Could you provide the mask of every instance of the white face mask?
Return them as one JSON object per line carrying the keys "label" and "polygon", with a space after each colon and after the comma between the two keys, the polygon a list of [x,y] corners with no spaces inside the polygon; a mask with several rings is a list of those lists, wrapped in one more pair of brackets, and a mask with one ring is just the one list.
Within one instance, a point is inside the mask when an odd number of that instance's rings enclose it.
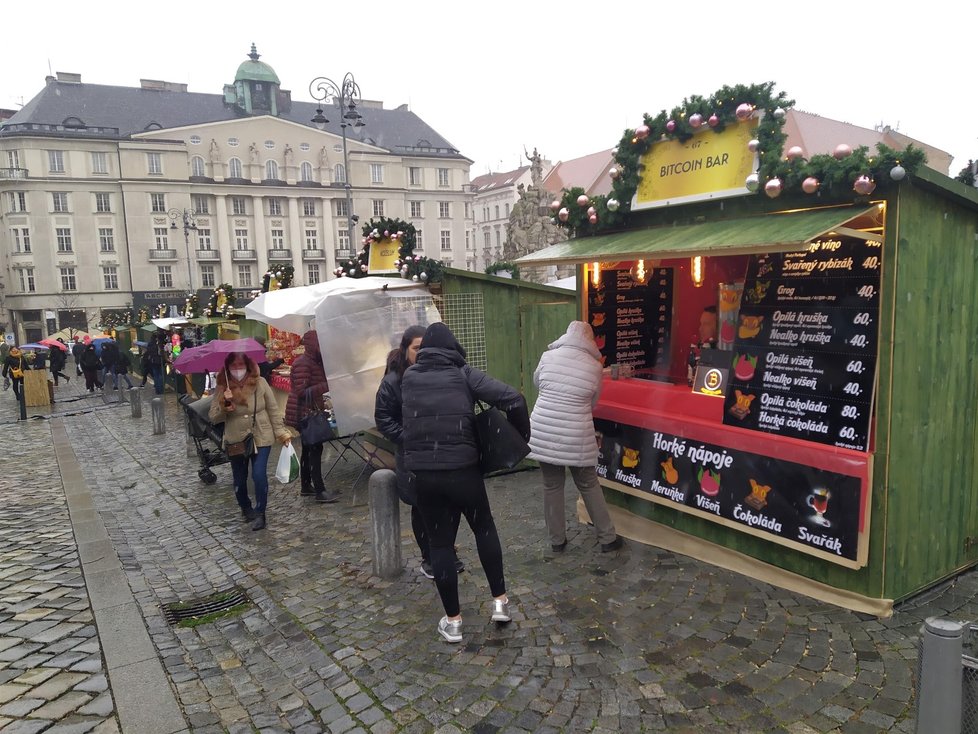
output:
{"label": "white face mask", "polygon": [[236,380],[239,381],[243,380],[247,374],[247,370],[243,368],[241,369],[232,369],[231,372],[232,377]]}

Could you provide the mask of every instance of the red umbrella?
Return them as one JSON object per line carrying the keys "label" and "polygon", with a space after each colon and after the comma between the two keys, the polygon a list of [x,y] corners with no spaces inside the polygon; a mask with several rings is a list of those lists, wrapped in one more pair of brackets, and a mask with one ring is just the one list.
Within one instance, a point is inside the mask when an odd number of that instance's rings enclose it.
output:
{"label": "red umbrella", "polygon": [[266,362],[266,351],[264,346],[251,337],[232,340],[215,340],[200,346],[184,349],[173,363],[176,370],[182,374],[220,371],[224,366],[228,354],[243,353],[256,362]]}
{"label": "red umbrella", "polygon": [[50,347],[55,347],[67,352],[69,348],[64,344],[56,339],[50,338],[50,337],[39,341],[38,343]]}

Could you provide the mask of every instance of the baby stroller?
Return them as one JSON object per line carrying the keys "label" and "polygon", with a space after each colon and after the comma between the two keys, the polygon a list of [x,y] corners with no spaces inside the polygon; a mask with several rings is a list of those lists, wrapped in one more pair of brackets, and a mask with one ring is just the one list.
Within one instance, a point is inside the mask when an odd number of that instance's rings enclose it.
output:
{"label": "baby stroller", "polygon": [[188,435],[193,440],[201,466],[197,474],[202,482],[209,485],[215,483],[218,477],[210,468],[228,462],[229,458],[223,447],[224,423],[214,424],[209,421],[209,410],[213,395],[194,400],[192,395],[183,395],[179,397],[179,402],[185,412]]}

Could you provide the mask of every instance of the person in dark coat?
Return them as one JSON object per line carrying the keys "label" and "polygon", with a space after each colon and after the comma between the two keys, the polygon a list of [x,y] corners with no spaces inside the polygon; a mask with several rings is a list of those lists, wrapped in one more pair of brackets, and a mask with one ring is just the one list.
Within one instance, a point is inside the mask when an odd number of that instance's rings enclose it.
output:
{"label": "person in dark coat", "polygon": [[80,364],[80,358],[86,346],[76,337],[74,342],[71,348],[71,352],[75,363],[77,376],[82,376],[82,370]]}
{"label": "person in dark coat", "polygon": [[[309,330],[301,337],[305,351],[293,362],[291,374],[291,389],[285,412],[285,424],[298,431],[301,420],[316,410],[324,410],[324,395],[329,389],[325,373],[316,330]],[[322,458],[324,443],[301,444],[300,468],[301,495],[314,495],[317,502],[330,503],[338,501],[340,494],[336,489],[326,490],[322,474]]]}
{"label": "person in dark coat", "polygon": [[146,361],[148,365],[150,374],[154,382],[154,390],[157,395],[163,395],[165,387],[165,376],[164,374],[166,357],[164,349],[161,342],[163,332],[160,329],[148,342],[146,350]]}
{"label": "person in dark coat", "polygon": [[70,382],[70,377],[62,372],[66,365],[67,361],[67,352],[57,347],[52,347],[49,359],[49,367],[55,387],[59,385],[59,377],[64,378],[65,382]]}
{"label": "person in dark coat", "polygon": [[130,361],[128,351],[117,348],[115,361],[110,365],[106,362],[106,371],[111,370],[116,389],[121,389],[120,380],[124,379],[128,388],[132,389],[133,386],[128,374],[130,367]]}
{"label": "person in dark coat", "polygon": [[526,401],[517,390],[466,364],[465,351],[448,327],[440,322],[426,328],[416,364],[406,370],[402,378],[402,445],[405,469],[414,474],[419,506],[428,536],[436,584],[445,612],[437,627],[439,633],[448,643],[462,642],[458,586],[454,549],[460,517],[464,515],[475,537],[479,556],[492,594],[491,621],[505,624],[511,620],[503,570],[502,552],[480,468],[475,424],[474,403],[478,399],[500,409],[525,438],[529,438],[530,426]]}
{"label": "person in dark coat", "polygon": [[2,375],[5,379],[9,379],[12,383],[15,397],[19,399],[20,394],[23,389],[24,373],[29,367],[22,351],[17,347],[12,347],[3,362]]}
{"label": "person in dark coat", "polygon": [[36,351],[33,356],[33,360],[27,359],[29,360],[31,369],[40,370],[47,370],[47,351]]}
{"label": "person in dark coat", "polygon": [[111,389],[116,389],[117,385],[117,381],[115,371],[115,366],[118,360],[119,351],[117,342],[110,340],[101,343],[100,353],[100,357],[104,370],[104,382],[110,385]]}
{"label": "person in dark coat", "polygon": [[[415,363],[425,330],[425,326],[413,325],[404,330],[399,346],[388,354],[386,371],[375,398],[375,425],[383,436],[396,445],[395,466],[399,498],[411,507],[411,517],[412,529],[421,554],[420,572],[429,579],[434,579],[434,571],[430,559],[430,549],[427,534],[417,500],[417,494],[409,473],[405,468],[402,449],[401,380],[406,369]],[[464,572],[464,565],[456,558],[456,572]]]}
{"label": "person in dark coat", "polygon": [[102,365],[102,363],[95,349],[94,343],[86,345],[80,359],[80,363],[86,382],[86,388],[89,392],[93,392],[96,387],[100,389],[104,386],[98,377],[98,371]]}

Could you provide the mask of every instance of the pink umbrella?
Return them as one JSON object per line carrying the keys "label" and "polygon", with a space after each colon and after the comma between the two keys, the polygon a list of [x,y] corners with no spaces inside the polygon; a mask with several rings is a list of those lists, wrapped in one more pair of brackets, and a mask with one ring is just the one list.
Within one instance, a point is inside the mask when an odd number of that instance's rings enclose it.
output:
{"label": "pink umbrella", "polygon": [[176,370],[182,374],[220,371],[224,366],[228,354],[243,353],[256,362],[266,362],[266,351],[264,346],[251,337],[232,340],[214,340],[198,347],[183,349],[173,364]]}
{"label": "pink umbrella", "polygon": [[51,338],[47,338],[39,341],[38,343],[46,346],[59,348],[63,351],[68,352],[68,347],[64,344],[56,339]]}

